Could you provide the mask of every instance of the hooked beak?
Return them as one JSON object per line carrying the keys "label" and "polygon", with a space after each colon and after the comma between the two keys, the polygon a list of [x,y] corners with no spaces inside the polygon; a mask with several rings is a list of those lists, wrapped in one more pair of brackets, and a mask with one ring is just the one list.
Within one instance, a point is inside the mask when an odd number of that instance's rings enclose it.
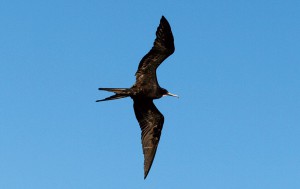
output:
{"label": "hooked beak", "polygon": [[179,98],[179,96],[175,94],[170,93],[169,91],[168,93],[163,96],[165,96],[166,95],[175,97]]}

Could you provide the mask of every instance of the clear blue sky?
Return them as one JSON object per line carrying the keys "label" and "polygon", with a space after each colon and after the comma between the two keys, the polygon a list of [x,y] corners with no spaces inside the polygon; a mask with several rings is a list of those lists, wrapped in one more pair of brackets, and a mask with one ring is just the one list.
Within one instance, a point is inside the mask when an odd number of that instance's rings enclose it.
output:
{"label": "clear blue sky", "polygon": [[[214,0],[177,2],[172,0],[166,1],[83,1],[78,0],[28,1],[9,0],[0,2],[0,189],[83,189],[104,188],[118,189],[123,188],[138,189],[142,188],[247,189],[292,189],[300,187],[300,0],[274,0],[230,1]],[[131,98],[97,104],[95,100],[107,97],[110,93],[98,91],[97,87],[130,87],[135,81],[134,74],[140,60],[151,48],[159,21],[163,14],[169,21],[174,33],[176,52],[161,65],[158,71],[159,84],[173,93],[180,95],[179,99],[166,97],[154,102],[166,118],[161,139],[154,163],[147,179],[143,180],[143,157],[140,139],[140,129],[135,118]]]}

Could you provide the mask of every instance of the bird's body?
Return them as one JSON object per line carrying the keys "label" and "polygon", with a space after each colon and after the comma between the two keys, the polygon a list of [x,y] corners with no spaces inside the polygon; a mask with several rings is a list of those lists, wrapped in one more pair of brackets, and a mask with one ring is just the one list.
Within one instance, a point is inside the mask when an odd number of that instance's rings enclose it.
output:
{"label": "bird's body", "polygon": [[97,102],[118,99],[127,97],[131,97],[134,102],[134,111],[142,132],[142,142],[144,157],[144,178],[146,178],[153,162],[159,141],[164,121],[164,117],[155,106],[153,102],[154,99],[158,99],[165,95],[173,96],[177,96],[170,93],[165,89],[160,87],[157,80],[156,70],[163,61],[175,51],[173,35],[168,21],[162,16],[159,27],[157,28],[155,41],[152,48],[141,60],[136,73],[136,83],[130,88],[100,88],[98,89],[116,93],[113,95],[101,100],[97,100]]}

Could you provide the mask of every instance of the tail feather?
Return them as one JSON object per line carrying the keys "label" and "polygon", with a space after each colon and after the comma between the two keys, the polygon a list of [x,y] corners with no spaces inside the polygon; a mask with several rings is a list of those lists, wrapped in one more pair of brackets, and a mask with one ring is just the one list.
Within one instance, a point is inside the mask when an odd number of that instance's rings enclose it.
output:
{"label": "tail feather", "polygon": [[113,100],[123,98],[130,96],[130,92],[129,89],[125,88],[99,88],[99,90],[103,90],[111,92],[113,92],[116,94],[114,95],[113,95],[104,99],[98,100],[96,102],[106,101],[109,100]]}
{"label": "tail feather", "polygon": [[127,88],[97,88],[100,90],[109,91],[110,92],[114,92],[118,94],[128,93],[129,91],[129,89]]}

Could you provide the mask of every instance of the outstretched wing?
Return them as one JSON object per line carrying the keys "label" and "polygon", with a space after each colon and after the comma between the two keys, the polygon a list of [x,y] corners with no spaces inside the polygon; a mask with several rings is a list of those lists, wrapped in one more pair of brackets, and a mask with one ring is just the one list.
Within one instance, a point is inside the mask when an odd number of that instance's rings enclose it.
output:
{"label": "outstretched wing", "polygon": [[154,104],[152,100],[153,99],[148,99],[138,100],[134,99],[134,109],[136,117],[139,123],[140,127],[142,131],[141,137],[142,139],[142,143],[144,158],[144,178],[146,178],[149,172],[154,159],[155,155],[157,149],[161,134],[161,129],[162,131],[164,121],[164,117],[159,111]]}
{"label": "outstretched wing", "polygon": [[156,32],[156,38],[154,42],[154,44],[152,48],[142,59],[139,64],[138,69],[136,73],[136,84],[142,84],[144,80],[145,81],[157,84],[156,74],[156,70],[159,65],[169,56],[175,51],[173,34],[172,33],[171,28],[168,22],[164,16],[162,16],[161,20]]}

